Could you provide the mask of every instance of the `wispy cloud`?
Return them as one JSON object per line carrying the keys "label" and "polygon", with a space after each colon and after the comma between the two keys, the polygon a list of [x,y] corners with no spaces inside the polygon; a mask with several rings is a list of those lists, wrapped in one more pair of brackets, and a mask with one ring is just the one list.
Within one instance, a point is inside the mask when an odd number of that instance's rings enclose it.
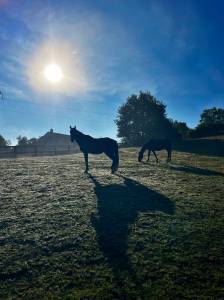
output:
{"label": "wispy cloud", "polygon": [[[213,99],[219,99],[223,93],[223,71],[217,66],[213,66],[213,60],[207,58],[207,53],[203,45],[208,45],[206,30],[202,30],[203,23],[192,1],[175,1],[175,5],[170,1],[155,0],[147,1],[93,1],[59,1],[7,1],[0,0],[0,5],[4,3],[3,14],[0,20],[0,58],[2,62],[0,70],[0,88],[5,90],[8,98],[15,100],[37,101],[41,100],[44,104],[67,105],[76,103],[85,108],[83,118],[89,114],[94,105],[97,107],[105,102],[111,110],[111,115],[115,116],[117,107],[132,93],[137,93],[141,90],[149,90],[160,99],[170,104],[175,103],[180,112],[184,101],[189,107],[194,99],[203,97],[212,103]],[[40,47],[47,43],[58,49],[58,44],[64,45],[65,41],[70,45],[71,68],[75,74],[82,74],[85,84],[82,89],[73,89],[69,92],[65,88],[60,94],[56,89],[46,93],[42,85],[38,92],[30,82],[30,73],[26,71],[30,65],[35,78],[36,73],[31,64],[33,57],[38,57]],[[37,67],[42,69],[42,64],[37,60]],[[47,105],[42,106],[47,110]]]}
{"label": "wispy cloud", "polygon": [[[81,13],[71,9],[71,11],[58,9],[57,6],[53,8],[47,7],[44,9],[38,5],[26,5],[21,14],[17,14],[13,11],[12,17],[21,21],[31,37],[38,33],[39,38],[32,42],[32,44],[27,44],[25,50],[23,40],[19,39],[16,40],[16,48],[12,46],[10,51],[18,54],[18,49],[23,49],[26,53],[17,58],[24,64],[24,56],[29,56],[30,52],[36,50],[43,39],[52,39],[52,41],[59,41],[63,37],[62,41],[68,39],[73,46],[74,59],[80,59],[86,75],[88,79],[88,84],[85,93],[77,95],[87,99],[90,93],[109,94],[126,94],[146,88],[156,90],[155,82],[150,74],[145,76],[144,71],[140,66],[145,58],[137,46],[129,39],[127,30],[123,24],[114,22],[109,18],[97,12],[87,11]],[[15,67],[12,62],[5,63],[5,68],[8,74],[21,79],[21,70],[26,66]],[[23,76],[23,82],[28,80]]]}

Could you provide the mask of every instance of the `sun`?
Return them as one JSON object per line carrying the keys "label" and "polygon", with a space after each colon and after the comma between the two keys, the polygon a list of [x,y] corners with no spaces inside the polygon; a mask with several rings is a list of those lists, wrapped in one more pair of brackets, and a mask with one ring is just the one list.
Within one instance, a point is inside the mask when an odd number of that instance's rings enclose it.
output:
{"label": "sun", "polygon": [[89,82],[84,62],[79,51],[74,48],[74,46],[62,40],[58,41],[54,40],[52,44],[50,40],[39,46],[27,62],[26,69],[26,76],[31,88],[39,94],[52,96],[53,94],[71,96],[86,92],[89,90],[88,83]]}
{"label": "sun", "polygon": [[63,78],[63,73],[61,68],[58,64],[54,63],[50,63],[52,64],[47,65],[44,70],[44,75],[46,79],[52,83],[59,83]]}

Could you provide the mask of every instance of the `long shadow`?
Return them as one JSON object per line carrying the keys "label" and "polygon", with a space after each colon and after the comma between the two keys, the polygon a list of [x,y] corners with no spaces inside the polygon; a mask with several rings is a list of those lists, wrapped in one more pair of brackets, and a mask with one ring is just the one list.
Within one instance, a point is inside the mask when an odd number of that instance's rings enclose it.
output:
{"label": "long shadow", "polygon": [[95,193],[97,197],[98,214],[93,214],[91,220],[97,234],[99,246],[107,259],[113,270],[116,280],[121,280],[121,273],[125,271],[129,274],[136,283],[135,275],[133,274],[129,259],[127,255],[127,243],[129,226],[135,222],[138,212],[155,211],[161,211],[167,214],[173,214],[175,210],[174,203],[164,196],[131,179],[121,176],[123,179],[123,184],[102,185],[94,176],[89,175],[95,186]]}
{"label": "long shadow", "polygon": [[179,171],[187,173],[191,173],[199,175],[210,176],[224,176],[224,173],[207,169],[204,169],[195,167],[187,166],[169,165],[169,169],[176,171]]}
{"label": "long shadow", "polygon": [[173,143],[173,148],[178,151],[183,152],[195,153],[196,154],[211,156],[216,156],[223,157],[224,155],[224,141],[222,140],[201,139],[188,139],[190,140],[177,141]]}

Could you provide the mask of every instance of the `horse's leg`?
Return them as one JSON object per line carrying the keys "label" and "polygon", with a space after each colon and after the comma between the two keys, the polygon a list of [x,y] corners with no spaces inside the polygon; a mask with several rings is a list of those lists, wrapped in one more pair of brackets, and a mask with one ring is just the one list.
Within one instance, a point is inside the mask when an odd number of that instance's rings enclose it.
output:
{"label": "horse's leg", "polygon": [[148,150],[148,157],[147,162],[149,162],[151,152],[152,151]]}
{"label": "horse's leg", "polygon": [[114,153],[111,153],[113,152],[106,150],[108,151],[103,152],[112,160],[111,171],[111,172],[113,175],[116,170],[116,168],[115,163],[116,165]]}
{"label": "horse's leg", "polygon": [[88,167],[88,152],[86,153],[84,153],[85,163],[86,166],[85,173],[88,173],[89,168]]}
{"label": "horse's leg", "polygon": [[155,152],[156,151],[152,151],[156,159],[157,164],[158,162],[158,158]]}
{"label": "horse's leg", "polygon": [[113,171],[111,172],[115,173],[118,169],[119,165],[119,151],[117,142],[115,142],[113,154],[113,160],[112,167],[111,167]]}
{"label": "horse's leg", "polygon": [[168,154],[167,159],[167,163],[171,161],[171,149],[168,149],[167,152]]}

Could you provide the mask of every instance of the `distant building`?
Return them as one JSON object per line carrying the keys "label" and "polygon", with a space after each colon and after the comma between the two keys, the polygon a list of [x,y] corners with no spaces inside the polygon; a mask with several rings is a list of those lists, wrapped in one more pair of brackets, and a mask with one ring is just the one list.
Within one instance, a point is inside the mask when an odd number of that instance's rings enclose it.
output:
{"label": "distant building", "polygon": [[77,148],[78,150],[78,146],[76,142],[72,143],[70,139],[70,135],[63,134],[54,132],[53,129],[49,129],[51,130],[39,138],[37,140],[37,144],[38,146],[53,147],[66,147]]}
{"label": "distant building", "polygon": [[70,139],[70,135],[55,133],[52,128],[51,130],[36,140],[34,137],[32,144],[26,145],[8,146],[0,147],[0,158],[14,158],[22,156],[47,156],[58,155],[73,154],[79,152],[79,147],[77,143],[72,143]]}

